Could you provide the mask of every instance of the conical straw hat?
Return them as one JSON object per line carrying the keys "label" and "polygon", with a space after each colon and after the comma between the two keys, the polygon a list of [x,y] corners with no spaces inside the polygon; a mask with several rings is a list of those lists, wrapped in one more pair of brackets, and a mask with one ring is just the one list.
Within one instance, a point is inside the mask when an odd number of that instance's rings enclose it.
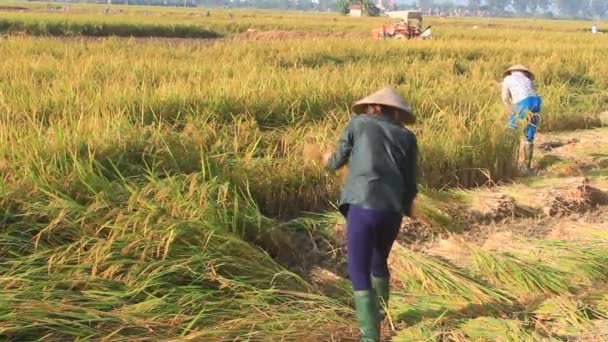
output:
{"label": "conical straw hat", "polygon": [[526,66],[522,65],[515,65],[513,66],[512,66],[505,71],[503,75],[503,78],[511,74],[511,72],[518,71],[523,72],[528,74],[533,81],[535,78],[535,76]]}
{"label": "conical straw hat", "polygon": [[357,114],[362,114],[368,105],[382,105],[394,108],[408,114],[409,118],[408,123],[415,122],[415,117],[412,108],[405,101],[392,87],[387,86],[376,92],[355,103],[352,108],[353,112]]}

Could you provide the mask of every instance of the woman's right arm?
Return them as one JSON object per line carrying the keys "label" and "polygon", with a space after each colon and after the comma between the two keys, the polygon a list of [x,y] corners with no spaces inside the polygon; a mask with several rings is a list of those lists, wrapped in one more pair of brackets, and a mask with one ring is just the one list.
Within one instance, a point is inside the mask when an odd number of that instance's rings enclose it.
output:
{"label": "woman's right arm", "polygon": [[512,113],[513,109],[512,99],[510,90],[508,85],[506,79],[502,82],[502,93],[501,95],[503,104],[505,109],[509,115]]}
{"label": "woman's right arm", "polygon": [[337,144],[336,150],[326,163],[326,167],[331,170],[337,170],[341,168],[347,164],[353,147],[354,141],[354,118],[349,121],[349,122],[338,141]]}

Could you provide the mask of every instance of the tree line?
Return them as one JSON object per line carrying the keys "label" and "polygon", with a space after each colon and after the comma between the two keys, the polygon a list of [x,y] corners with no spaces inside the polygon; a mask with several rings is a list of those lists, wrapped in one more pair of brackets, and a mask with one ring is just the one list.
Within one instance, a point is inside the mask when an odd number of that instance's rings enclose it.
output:
{"label": "tree line", "polygon": [[182,7],[210,7],[215,8],[219,7],[234,8],[245,8],[249,7],[263,9],[305,10],[320,10],[324,11],[331,10],[337,10],[337,0],[49,0],[52,2],[85,3],[92,3],[114,5],[128,5],[151,6]]}
{"label": "tree line", "polygon": [[[468,0],[466,8],[471,10],[482,9],[493,11],[494,13],[501,14],[509,12],[513,12],[520,15],[531,15],[556,11],[560,16],[575,17],[606,17],[608,14],[608,0]],[[419,0],[418,5],[422,8],[431,8],[435,6],[444,4],[450,2],[443,0],[438,1],[430,0]]]}

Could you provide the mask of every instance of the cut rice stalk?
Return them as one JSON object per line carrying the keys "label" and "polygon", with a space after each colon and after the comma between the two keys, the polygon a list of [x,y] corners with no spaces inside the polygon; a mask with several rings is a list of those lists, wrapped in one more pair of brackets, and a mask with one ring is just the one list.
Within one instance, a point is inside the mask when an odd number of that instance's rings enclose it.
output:
{"label": "cut rice stalk", "polygon": [[397,273],[405,284],[416,287],[426,293],[440,295],[459,296],[475,304],[498,303],[510,303],[510,297],[503,292],[480,282],[464,272],[438,259],[432,257],[424,256],[418,253],[412,252],[400,245],[396,245],[391,254],[391,265],[395,275]]}
{"label": "cut rice stalk", "polygon": [[569,293],[569,288],[568,275],[554,268],[521,260],[508,253],[497,253],[486,251],[470,244],[469,247],[473,253],[473,259],[474,267],[479,274],[493,283],[504,287],[509,290],[520,295],[528,295],[552,293],[557,294]]}

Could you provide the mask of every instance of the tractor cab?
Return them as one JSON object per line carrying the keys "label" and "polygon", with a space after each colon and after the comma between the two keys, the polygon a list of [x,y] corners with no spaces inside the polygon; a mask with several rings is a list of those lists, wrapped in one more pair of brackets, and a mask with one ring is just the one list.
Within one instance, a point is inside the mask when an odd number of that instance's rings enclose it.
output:
{"label": "tractor cab", "polygon": [[422,23],[423,19],[422,12],[418,11],[406,11],[400,21],[401,24],[404,25],[409,28],[416,28],[421,29],[422,27]]}

